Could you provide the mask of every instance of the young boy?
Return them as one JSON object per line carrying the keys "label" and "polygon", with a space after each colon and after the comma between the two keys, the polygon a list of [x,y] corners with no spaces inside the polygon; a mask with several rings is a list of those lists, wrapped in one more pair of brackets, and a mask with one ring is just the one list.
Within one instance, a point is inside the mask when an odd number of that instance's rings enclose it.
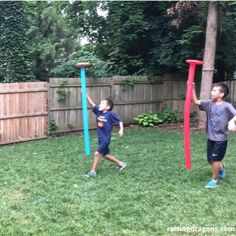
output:
{"label": "young boy", "polygon": [[101,101],[99,106],[98,108],[92,100],[90,96],[87,96],[88,101],[91,106],[92,104],[94,114],[96,115],[97,132],[98,140],[98,147],[94,155],[94,162],[92,168],[87,174],[88,177],[92,177],[96,176],[96,170],[98,165],[100,161],[100,156],[102,155],[106,159],[115,163],[118,169],[121,171],[126,167],[126,163],[119,160],[110,154],[109,150],[109,146],[111,139],[111,135],[113,124],[119,124],[120,129],[119,132],[119,137],[123,136],[123,124],[121,120],[118,116],[118,115],[113,112],[112,113],[113,106],[113,102],[109,99],[105,99]]}
{"label": "young boy", "polygon": [[208,161],[212,168],[212,180],[207,183],[205,187],[208,188],[216,188],[218,185],[218,178],[222,180],[225,176],[224,166],[222,162],[226,151],[227,145],[227,133],[228,129],[233,130],[235,126],[231,125],[236,119],[236,111],[233,106],[229,103],[225,102],[224,99],[228,96],[229,92],[229,88],[224,84],[219,84],[214,86],[211,92],[211,99],[207,100],[198,100],[196,96],[195,90],[195,86],[193,84],[193,102],[201,107],[199,108],[206,112],[206,130],[208,139],[207,146],[207,157]]}

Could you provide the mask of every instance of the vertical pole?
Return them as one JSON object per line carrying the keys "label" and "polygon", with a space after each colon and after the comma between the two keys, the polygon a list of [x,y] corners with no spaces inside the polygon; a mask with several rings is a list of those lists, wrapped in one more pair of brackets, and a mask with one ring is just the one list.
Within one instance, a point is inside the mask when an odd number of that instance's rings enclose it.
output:
{"label": "vertical pole", "polygon": [[81,65],[83,66],[80,66],[81,76],[81,84],[82,102],[82,111],[83,119],[84,135],[85,153],[88,157],[90,154],[90,143],[89,138],[88,121],[88,116],[86,92],[86,81],[85,70],[85,66]]}
{"label": "vertical pole", "polygon": [[192,91],[192,85],[194,78],[195,64],[190,64],[189,72],[188,77],[187,85],[186,98],[184,110],[184,132],[185,136],[184,141],[186,161],[186,169],[191,169],[191,162],[190,143],[190,111],[191,107]]}
{"label": "vertical pole", "polygon": [[186,96],[185,104],[184,109],[184,146],[186,161],[185,166],[186,164],[186,169],[191,169],[191,161],[190,142],[190,113],[191,107],[192,93],[192,89],[193,85],[192,84],[194,80],[194,77],[196,64],[203,64],[203,61],[191,60],[187,60],[186,62],[190,64],[190,68],[189,69],[187,85]]}

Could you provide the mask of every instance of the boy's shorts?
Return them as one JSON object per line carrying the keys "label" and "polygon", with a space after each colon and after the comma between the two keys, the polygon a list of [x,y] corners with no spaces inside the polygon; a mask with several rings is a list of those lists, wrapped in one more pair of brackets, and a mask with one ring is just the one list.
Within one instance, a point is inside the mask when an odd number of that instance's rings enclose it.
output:
{"label": "boy's shorts", "polygon": [[210,164],[215,161],[222,161],[224,157],[226,151],[227,145],[227,140],[225,141],[213,141],[208,139],[207,148],[207,157],[208,161]]}
{"label": "boy's shorts", "polygon": [[109,149],[109,147],[110,141],[104,141],[100,140],[98,141],[99,147],[98,145],[97,152],[98,152],[102,155],[104,156],[110,152]]}

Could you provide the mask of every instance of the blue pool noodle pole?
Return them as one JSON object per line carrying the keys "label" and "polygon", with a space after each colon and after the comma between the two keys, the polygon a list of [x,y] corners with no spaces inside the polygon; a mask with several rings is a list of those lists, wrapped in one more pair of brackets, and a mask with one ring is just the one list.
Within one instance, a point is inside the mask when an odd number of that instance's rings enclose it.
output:
{"label": "blue pool noodle pole", "polygon": [[87,102],[86,89],[86,84],[85,67],[92,65],[88,63],[79,63],[75,66],[80,67],[81,77],[81,83],[82,101],[82,109],[83,119],[84,137],[85,151],[85,155],[89,156],[90,154],[90,142],[89,133],[88,116]]}

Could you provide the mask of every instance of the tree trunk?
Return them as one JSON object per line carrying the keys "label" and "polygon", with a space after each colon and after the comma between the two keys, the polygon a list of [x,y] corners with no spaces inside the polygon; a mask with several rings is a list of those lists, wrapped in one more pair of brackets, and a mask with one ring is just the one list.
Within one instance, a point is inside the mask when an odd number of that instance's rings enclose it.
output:
{"label": "tree trunk", "polygon": [[[206,37],[205,44],[204,57],[203,59],[205,63],[204,63],[202,71],[201,89],[200,94],[200,99],[209,99],[212,85],[214,71],[215,59],[216,44],[217,36],[217,23],[218,21],[217,2],[213,2],[211,1],[209,2],[208,13],[207,22]],[[205,113],[206,112],[199,111],[198,116],[198,124],[199,128],[203,128],[205,125],[206,120]]]}

